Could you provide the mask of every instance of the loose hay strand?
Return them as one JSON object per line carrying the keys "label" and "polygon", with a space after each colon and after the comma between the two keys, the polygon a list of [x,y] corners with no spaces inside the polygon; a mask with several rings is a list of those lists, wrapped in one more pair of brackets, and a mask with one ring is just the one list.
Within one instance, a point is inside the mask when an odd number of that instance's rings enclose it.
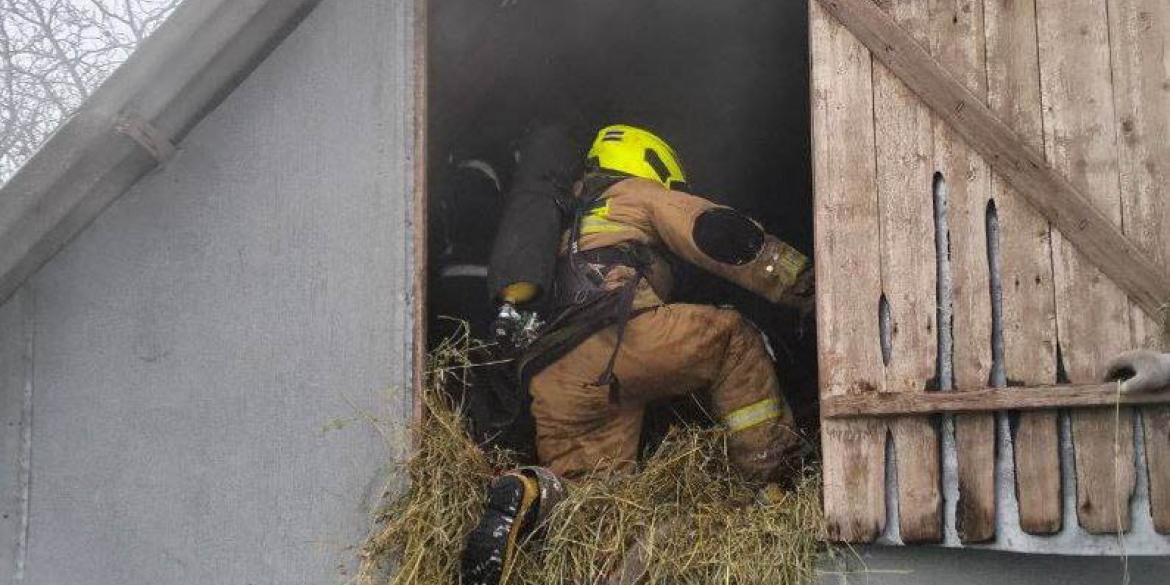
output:
{"label": "loose hay strand", "polygon": [[[819,474],[806,468],[790,491],[776,501],[760,503],[756,489],[736,474],[727,460],[725,433],[717,429],[682,428],[671,432],[635,475],[615,475],[599,472],[570,482],[568,496],[552,513],[542,528],[523,542],[506,583],[525,585],[573,585],[605,583],[638,546],[645,552],[646,572],[641,584],[705,584],[710,583],[792,585],[816,580],[816,555],[823,549],[817,538],[823,531]],[[472,364],[468,356],[477,345],[465,332],[434,350],[429,357],[428,376],[421,396],[424,417],[415,423],[421,446],[405,466],[411,484],[376,517],[376,530],[362,550],[362,563],[354,582],[364,585],[449,585],[458,583],[459,557],[465,536],[476,522],[485,498],[485,487],[496,471],[516,465],[508,453],[484,453],[464,432],[466,422],[447,396],[451,383],[464,383]]]}

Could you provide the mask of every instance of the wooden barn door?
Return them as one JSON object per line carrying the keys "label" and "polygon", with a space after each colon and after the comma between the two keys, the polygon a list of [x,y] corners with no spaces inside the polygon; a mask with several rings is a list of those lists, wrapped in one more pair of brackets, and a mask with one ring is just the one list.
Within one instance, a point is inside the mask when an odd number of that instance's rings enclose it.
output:
{"label": "wooden barn door", "polygon": [[[942,541],[948,530],[964,543],[992,541],[997,533],[996,458],[1011,457],[1019,530],[1032,535],[1054,534],[1077,524],[1091,535],[1130,530],[1132,515],[1146,515],[1160,535],[1170,534],[1170,395],[1121,396],[1115,384],[1101,384],[1105,362],[1117,352],[1157,344],[1159,307],[1170,298],[1170,140],[1170,4],[1163,0],[812,0],[810,14],[819,348],[826,514],[832,540],[869,543],[885,533],[907,543]],[[1137,485],[1135,454],[1144,455],[1149,509],[1129,510]],[[1075,474],[1074,493],[1062,494],[1062,471]],[[1062,514],[1065,497],[1075,497],[1075,519]],[[945,496],[948,475],[955,503],[948,515]]]}

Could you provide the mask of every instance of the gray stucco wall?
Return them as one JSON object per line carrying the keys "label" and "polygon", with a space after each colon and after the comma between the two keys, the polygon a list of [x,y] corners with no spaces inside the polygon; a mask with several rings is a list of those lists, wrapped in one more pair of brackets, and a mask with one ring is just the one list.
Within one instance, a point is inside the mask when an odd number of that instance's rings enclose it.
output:
{"label": "gray stucco wall", "polygon": [[0,304],[0,452],[3,456],[0,466],[0,578],[9,578],[15,573],[24,535],[25,485],[28,477],[25,458],[28,453],[25,420],[27,407],[26,392],[29,388],[25,382],[31,378],[31,363],[25,358],[29,353],[25,328],[31,313],[27,306],[27,295],[22,291],[3,304]]}
{"label": "gray stucco wall", "polygon": [[[0,309],[0,439],[6,461],[0,472],[0,581],[32,584],[335,583],[369,526],[369,511],[387,481],[391,451],[403,444],[403,424],[409,411],[411,303],[410,199],[413,132],[412,3],[374,0],[326,0],[246,81],[181,144],[178,156],[123,196]],[[27,531],[22,527],[23,479],[31,479]],[[16,463],[31,451],[30,474]]]}

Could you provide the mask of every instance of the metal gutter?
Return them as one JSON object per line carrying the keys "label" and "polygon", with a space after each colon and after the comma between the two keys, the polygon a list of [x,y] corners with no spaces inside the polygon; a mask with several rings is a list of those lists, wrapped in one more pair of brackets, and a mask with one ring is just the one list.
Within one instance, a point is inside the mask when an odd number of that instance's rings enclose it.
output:
{"label": "metal gutter", "polygon": [[176,146],[207,113],[211,112],[313,9],[321,0],[194,0],[184,3],[93,95],[39,150],[0,191],[0,303],[4,302],[34,273],[136,181],[164,163]]}

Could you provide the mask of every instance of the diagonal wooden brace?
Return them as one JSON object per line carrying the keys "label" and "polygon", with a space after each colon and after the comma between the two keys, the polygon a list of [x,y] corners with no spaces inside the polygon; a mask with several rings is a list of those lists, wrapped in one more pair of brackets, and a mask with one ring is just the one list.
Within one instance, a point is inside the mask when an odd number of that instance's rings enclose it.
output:
{"label": "diagonal wooden brace", "polygon": [[1170,298],[1170,276],[1067,179],[1049,165],[1042,154],[1033,150],[979,98],[957,80],[872,0],[817,0],[881,61],[976,150],[996,172],[1038,209],[1085,258],[1111,279],[1151,316],[1157,318]]}

